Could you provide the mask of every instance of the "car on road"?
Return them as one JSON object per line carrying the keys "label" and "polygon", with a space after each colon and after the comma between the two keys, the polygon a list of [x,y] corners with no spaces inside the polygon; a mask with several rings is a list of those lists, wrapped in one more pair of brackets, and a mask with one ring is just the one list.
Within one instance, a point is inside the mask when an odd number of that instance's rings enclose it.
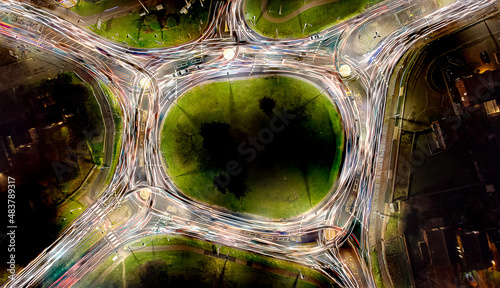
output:
{"label": "car on road", "polygon": [[180,70],[172,74],[172,75],[174,78],[177,77],[184,76],[188,74],[189,73],[187,69],[184,69]]}
{"label": "car on road", "polygon": [[472,274],[472,273],[468,272],[470,273],[466,273],[465,276],[466,279],[470,285],[470,286],[475,287],[479,286],[477,281]]}
{"label": "car on road", "polygon": [[488,55],[487,51],[482,51],[484,52],[481,52],[480,56],[482,61],[486,64],[492,63],[491,62],[491,60],[489,54]]}
{"label": "car on road", "polygon": [[309,37],[311,39],[309,40],[314,40],[319,38],[320,37],[316,34],[314,35],[313,35]]}

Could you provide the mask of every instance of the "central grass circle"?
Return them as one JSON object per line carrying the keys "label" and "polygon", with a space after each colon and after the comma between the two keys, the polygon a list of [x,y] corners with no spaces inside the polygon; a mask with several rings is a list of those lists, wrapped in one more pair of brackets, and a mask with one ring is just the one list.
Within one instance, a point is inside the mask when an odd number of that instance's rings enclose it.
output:
{"label": "central grass circle", "polygon": [[314,86],[304,81],[288,77],[264,77],[228,82],[217,82],[195,87],[180,98],[170,108],[163,127],[161,147],[167,166],[167,171],[172,180],[185,195],[205,203],[224,207],[233,211],[245,212],[272,218],[286,218],[305,212],[321,201],[329,192],[340,170],[344,140],[340,116],[332,102]]}

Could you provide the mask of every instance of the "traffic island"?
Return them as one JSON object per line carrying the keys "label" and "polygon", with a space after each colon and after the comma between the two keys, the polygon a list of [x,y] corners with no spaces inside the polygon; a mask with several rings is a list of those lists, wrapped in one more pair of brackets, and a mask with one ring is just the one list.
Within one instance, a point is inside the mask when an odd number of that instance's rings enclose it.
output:
{"label": "traffic island", "polygon": [[264,36],[272,38],[302,38],[309,35],[317,33],[326,29],[349,18],[353,17],[375,4],[383,1],[381,0],[326,0],[314,1],[292,0],[288,1],[272,0],[246,0],[245,5],[245,17],[249,26],[258,33]]}
{"label": "traffic island", "polygon": [[344,138],[340,116],[331,100],[314,86],[298,79],[286,77],[265,77],[227,82],[216,82],[193,88],[175,102],[170,108],[163,126],[161,146],[170,179],[185,195],[211,205],[220,206],[236,212],[245,212],[272,218],[287,218],[306,212],[320,202],[330,191],[340,170]]}

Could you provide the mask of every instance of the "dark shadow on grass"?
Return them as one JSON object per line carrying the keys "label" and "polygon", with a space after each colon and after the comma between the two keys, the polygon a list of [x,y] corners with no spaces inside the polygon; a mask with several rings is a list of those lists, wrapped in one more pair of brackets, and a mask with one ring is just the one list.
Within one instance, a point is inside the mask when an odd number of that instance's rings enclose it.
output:
{"label": "dark shadow on grass", "polygon": [[234,95],[231,82],[229,80],[229,115],[230,123],[234,124],[237,119],[236,114],[235,103],[234,99]]}
{"label": "dark shadow on grass", "polygon": [[151,241],[151,250],[152,250],[151,252],[154,256],[156,254],[154,242],[154,237]]}
{"label": "dark shadow on grass", "polygon": [[298,273],[292,287],[295,288],[297,288],[299,275]]}
{"label": "dark shadow on grass", "polygon": [[202,170],[199,168],[195,168],[197,169],[193,169],[184,173],[171,177],[172,179],[175,178],[185,176],[192,175],[196,174],[201,173]]}
{"label": "dark shadow on grass", "polygon": [[402,120],[412,124],[415,125],[429,126],[430,124],[427,122],[415,120],[411,119],[401,118]]}
{"label": "dark shadow on grass", "polygon": [[301,175],[304,181],[305,186],[307,195],[309,200],[310,206],[313,207],[310,193],[310,187],[309,182],[307,176],[307,166],[303,164],[302,164],[300,168]]}
{"label": "dark shadow on grass", "polygon": [[145,25],[141,25],[138,29],[137,36],[136,40],[137,38],[137,40],[140,39],[140,35],[141,31],[144,26]]}
{"label": "dark shadow on grass", "polygon": [[259,22],[263,15],[265,11],[265,9],[267,9],[267,6],[266,8],[265,7],[263,11],[262,6],[261,4],[261,10],[259,15],[260,16],[256,17],[255,25],[256,24]]}
{"label": "dark shadow on grass", "polygon": [[224,262],[223,268],[219,279],[219,283],[218,283],[217,287],[224,287],[223,283],[225,271],[226,266],[227,262],[227,257],[226,260]]}
{"label": "dark shadow on grass", "polygon": [[174,103],[180,110],[188,119],[190,124],[194,127],[196,128],[199,127],[200,124],[198,119],[189,113],[185,110],[179,105],[175,102]]}
{"label": "dark shadow on grass", "polygon": [[113,18],[111,18],[106,22],[106,26],[105,30],[106,32],[110,31],[110,30],[112,26]]}
{"label": "dark shadow on grass", "polygon": [[139,259],[138,259],[133,251],[133,249],[130,249],[131,254],[137,263],[139,263]]}
{"label": "dark shadow on grass", "polygon": [[[303,109],[305,109],[306,106],[311,103],[315,100],[322,95],[323,95],[323,92],[321,92],[321,93],[310,99],[305,102],[301,107]],[[331,122],[331,119],[330,120]]]}
{"label": "dark shadow on grass", "polygon": [[299,13],[296,17],[298,18],[299,26],[299,31],[302,32],[303,26],[304,24],[302,20],[302,13]]}

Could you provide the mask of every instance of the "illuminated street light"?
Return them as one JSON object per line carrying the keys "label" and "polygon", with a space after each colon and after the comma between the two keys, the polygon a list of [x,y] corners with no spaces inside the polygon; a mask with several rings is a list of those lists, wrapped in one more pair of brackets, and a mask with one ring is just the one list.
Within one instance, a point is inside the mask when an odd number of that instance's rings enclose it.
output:
{"label": "illuminated street light", "polygon": [[308,27],[309,26],[310,27],[313,25],[311,24],[305,23],[301,33],[303,34],[307,26]]}
{"label": "illuminated street light", "polygon": [[81,210],[81,207],[73,209],[72,209],[69,211],[72,215],[73,213],[73,211],[76,210]]}
{"label": "illuminated street light", "polygon": [[149,11],[143,3],[139,0],[138,1],[144,9],[146,12],[147,13],[149,14]]}
{"label": "illuminated street light", "polygon": [[233,59],[235,56],[235,50],[230,48],[226,48],[228,49],[224,49],[223,54],[224,59],[229,60]]}
{"label": "illuminated street light", "polygon": [[145,77],[140,80],[140,86],[144,88],[145,89],[149,89],[149,88],[151,85],[151,79],[146,77]]}
{"label": "illuminated street light", "polygon": [[343,78],[347,77],[351,75],[352,71],[351,67],[348,65],[345,64],[340,67],[339,72]]}

